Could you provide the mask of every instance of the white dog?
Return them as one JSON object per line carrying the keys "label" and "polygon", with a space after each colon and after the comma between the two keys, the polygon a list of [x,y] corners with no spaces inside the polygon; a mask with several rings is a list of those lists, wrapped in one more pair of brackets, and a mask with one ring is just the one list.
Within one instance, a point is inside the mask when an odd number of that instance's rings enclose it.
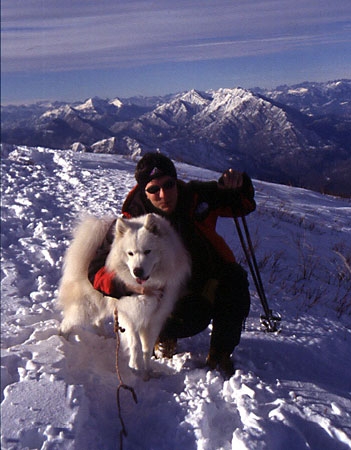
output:
{"label": "white dog", "polygon": [[65,315],[61,325],[61,333],[68,334],[75,326],[91,324],[99,326],[102,320],[113,315],[116,307],[120,325],[125,328],[130,352],[129,365],[132,369],[148,372],[154,345],[166,319],[173,309],[187,278],[190,274],[190,258],[180,238],[166,219],[154,214],[149,214],[135,219],[117,219],[115,238],[106,262],[106,267],[133,292],[143,292],[143,294],[135,294],[117,299],[105,296],[94,289],[88,279],[88,268],[97,250],[103,241],[112,221],[92,217],[82,222],[76,231],[71,245],[65,257],[64,271],[59,290],[59,303]]}

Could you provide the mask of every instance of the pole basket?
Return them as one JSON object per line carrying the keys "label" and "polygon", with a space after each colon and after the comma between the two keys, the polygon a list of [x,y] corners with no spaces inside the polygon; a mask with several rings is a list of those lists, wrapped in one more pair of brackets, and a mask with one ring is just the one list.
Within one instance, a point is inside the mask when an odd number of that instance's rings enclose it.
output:
{"label": "pole basket", "polygon": [[260,316],[260,321],[263,329],[267,332],[279,332],[280,330],[277,323],[281,323],[281,315],[278,313],[273,314],[271,309],[270,311],[269,309],[269,316],[264,315],[264,314]]}

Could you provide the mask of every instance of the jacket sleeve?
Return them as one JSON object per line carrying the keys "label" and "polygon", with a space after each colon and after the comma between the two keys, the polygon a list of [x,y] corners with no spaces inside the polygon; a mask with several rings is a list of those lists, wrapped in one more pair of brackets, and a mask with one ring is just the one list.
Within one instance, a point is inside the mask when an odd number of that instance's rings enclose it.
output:
{"label": "jacket sleeve", "polygon": [[191,187],[195,193],[194,198],[194,204],[192,209],[196,227],[208,240],[223,259],[228,262],[235,262],[235,257],[231,249],[220,235],[216,231],[216,226],[218,217],[237,217],[246,215],[255,210],[256,205],[254,199],[254,189],[250,178],[244,173],[242,187],[238,189],[229,189],[222,187],[220,182],[200,183]]}
{"label": "jacket sleeve", "polygon": [[254,198],[254,189],[250,178],[245,172],[243,175],[243,184],[240,188],[234,189],[230,189],[222,187],[221,177],[218,182],[210,182],[206,183],[200,182],[189,182],[192,183],[191,189],[196,192],[196,202],[194,214],[196,220],[200,221],[204,219],[209,213],[214,214],[220,217],[237,217],[246,215],[254,211],[256,207],[256,204]]}
{"label": "jacket sleeve", "polygon": [[93,287],[97,290],[103,293],[103,294],[111,296],[118,299],[124,296],[129,294],[125,285],[121,280],[117,279],[115,273],[111,272],[108,272],[105,266],[102,266],[96,273],[93,278]]}

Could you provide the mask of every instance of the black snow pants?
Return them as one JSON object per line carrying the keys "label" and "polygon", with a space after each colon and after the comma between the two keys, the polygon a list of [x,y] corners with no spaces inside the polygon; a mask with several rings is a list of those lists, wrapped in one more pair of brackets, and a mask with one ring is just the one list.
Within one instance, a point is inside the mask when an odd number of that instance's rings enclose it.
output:
{"label": "black snow pants", "polygon": [[213,278],[209,279],[201,292],[192,292],[179,299],[172,314],[167,320],[160,336],[161,341],[168,339],[189,337],[197,334],[207,328],[212,319],[212,329],[210,350],[219,353],[232,353],[235,347],[240,341],[243,322],[249,314],[250,306],[250,298],[247,273],[238,263],[227,263],[222,265],[220,272]]}

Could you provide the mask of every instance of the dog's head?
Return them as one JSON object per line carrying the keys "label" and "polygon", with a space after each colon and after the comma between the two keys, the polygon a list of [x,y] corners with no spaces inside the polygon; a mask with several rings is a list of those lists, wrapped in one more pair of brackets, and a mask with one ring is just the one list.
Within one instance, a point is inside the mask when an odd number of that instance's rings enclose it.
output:
{"label": "dog's head", "polygon": [[162,236],[164,232],[164,219],[154,214],[148,214],[142,219],[143,221],[132,219],[126,219],[118,218],[116,225],[116,238],[119,244],[119,248],[122,253],[120,257],[127,266],[132,277],[137,283],[142,284],[153,281],[152,277],[159,264],[162,264]]}

